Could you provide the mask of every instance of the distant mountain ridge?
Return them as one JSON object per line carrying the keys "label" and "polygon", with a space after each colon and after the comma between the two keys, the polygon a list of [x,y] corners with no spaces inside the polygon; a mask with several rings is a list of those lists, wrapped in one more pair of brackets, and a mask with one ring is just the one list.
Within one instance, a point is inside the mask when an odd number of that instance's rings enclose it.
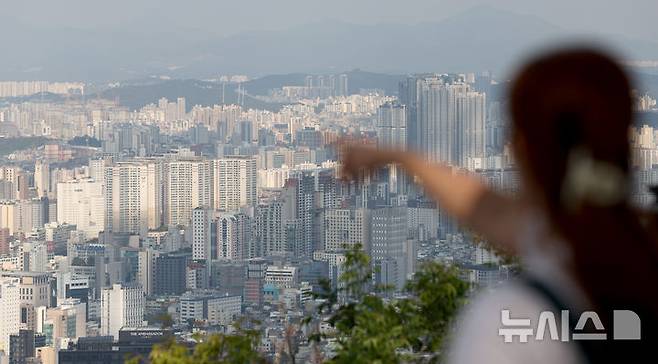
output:
{"label": "distant mountain ridge", "polygon": [[[156,104],[161,97],[174,101],[179,97],[185,97],[188,109],[195,105],[209,106],[221,103],[222,95],[225,104],[238,104],[238,96],[235,84],[227,84],[223,92],[221,83],[190,79],[158,80],[151,79],[131,82],[102,91],[99,96],[116,101],[134,111],[148,104]],[[350,93],[356,93],[362,89],[381,89],[389,95],[395,95],[398,91],[399,82],[407,76],[401,75],[393,75],[354,70],[346,72],[348,78],[348,88]],[[302,73],[295,73],[282,75],[270,75],[254,79],[240,85],[250,95],[267,95],[270,90],[287,86],[304,86],[307,74]],[[280,109],[281,104],[269,103],[247,96],[244,101],[244,106],[248,108],[256,108],[275,111]]]}
{"label": "distant mountain ridge", "polygon": [[[530,50],[557,39],[565,39],[568,33],[534,16],[517,14],[488,7],[477,7],[458,15],[439,22],[429,22],[411,25],[395,24],[360,25],[334,21],[309,24],[279,31],[251,31],[227,37],[218,37],[192,30],[168,29],[158,30],[136,24],[121,24],[115,29],[100,29],[92,32],[73,29],[36,29],[22,25],[6,16],[0,19],[0,35],[4,51],[0,61],[0,79],[15,80],[30,79],[98,81],[125,80],[164,75],[174,78],[211,78],[223,74],[246,74],[254,76],[273,74],[312,73],[338,73],[345,70],[361,68],[383,73],[399,74],[421,72],[459,72],[489,70],[500,71],[516,64]],[[658,59],[658,44],[610,35],[610,40],[634,59]]]}

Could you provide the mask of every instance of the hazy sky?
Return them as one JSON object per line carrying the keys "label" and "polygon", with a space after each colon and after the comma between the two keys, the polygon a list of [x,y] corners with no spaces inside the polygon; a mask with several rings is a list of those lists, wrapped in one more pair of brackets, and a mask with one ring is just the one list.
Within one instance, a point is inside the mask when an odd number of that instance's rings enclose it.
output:
{"label": "hazy sky", "polygon": [[114,27],[124,23],[142,23],[151,27],[165,24],[170,31],[179,28],[193,28],[222,35],[227,35],[248,30],[277,29],[330,19],[362,24],[385,22],[412,23],[444,19],[477,5],[487,5],[524,14],[535,15],[566,29],[580,32],[613,33],[654,41],[658,33],[658,0],[419,0],[234,0],[24,0],[18,1],[2,0],[2,14],[36,26],[66,26],[80,28]]}

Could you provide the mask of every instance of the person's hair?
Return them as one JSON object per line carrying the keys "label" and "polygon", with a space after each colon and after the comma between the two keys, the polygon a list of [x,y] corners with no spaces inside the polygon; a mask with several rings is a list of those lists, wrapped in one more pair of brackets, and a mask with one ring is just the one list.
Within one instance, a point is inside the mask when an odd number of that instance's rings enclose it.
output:
{"label": "person's hair", "polygon": [[630,205],[628,198],[630,167],[629,129],[632,123],[632,98],[630,84],[623,70],[610,57],[596,50],[584,49],[565,49],[540,57],[523,68],[512,85],[510,110],[513,122],[513,138],[516,142],[516,151],[524,181],[543,207],[553,228],[569,244],[573,257],[573,273],[596,308],[602,310],[633,309],[650,316],[653,323],[658,316],[658,248],[657,239],[641,218],[641,214]]}

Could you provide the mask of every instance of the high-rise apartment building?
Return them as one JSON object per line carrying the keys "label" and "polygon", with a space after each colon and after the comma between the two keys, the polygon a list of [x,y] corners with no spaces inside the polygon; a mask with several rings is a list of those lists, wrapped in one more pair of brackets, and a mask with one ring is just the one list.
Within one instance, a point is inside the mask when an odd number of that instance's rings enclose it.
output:
{"label": "high-rise apartment building", "polygon": [[[378,147],[399,150],[406,150],[408,141],[407,128],[407,113],[406,106],[395,102],[389,102],[382,105],[378,108],[377,119],[377,125]],[[406,184],[406,179],[404,174],[397,165],[389,165],[389,186],[390,192],[399,193],[403,191]]]}
{"label": "high-rise apartment building", "polygon": [[358,208],[360,209],[330,209],[325,211],[324,218],[325,240],[324,247],[325,251],[339,251],[350,248],[357,244],[361,244],[367,253],[370,249],[370,218],[368,209]]}
{"label": "high-rise apartment building", "polygon": [[25,329],[34,330],[36,325],[35,314],[35,308],[42,306],[49,307],[51,303],[49,274],[45,273],[19,272],[3,272],[0,278],[0,349],[8,353],[9,336],[18,333],[20,329]]}
{"label": "high-rise apartment building", "polygon": [[252,220],[248,215],[241,213],[237,214],[220,214],[217,219],[216,224],[217,231],[216,235],[217,239],[217,251],[218,259],[241,260],[249,258],[250,245],[253,243]]}
{"label": "high-rise apartment building", "polygon": [[184,120],[186,117],[187,112],[186,111],[186,99],[183,97],[179,97],[177,98],[176,109],[177,107],[176,118],[179,120]]}
{"label": "high-rise apartment building", "polygon": [[236,211],[242,207],[249,206],[254,206],[257,202],[257,168],[255,158],[251,157],[234,156],[213,161],[213,171],[214,187],[213,192],[215,209],[228,212]]}
{"label": "high-rise apartment building", "polygon": [[420,145],[420,150],[426,158],[433,162],[444,162],[454,164],[459,162],[456,139],[457,121],[456,113],[457,105],[456,100],[458,96],[468,91],[468,84],[450,84],[440,78],[430,78],[422,81],[419,94],[418,121],[418,133]]}
{"label": "high-rise apartment building", "polygon": [[11,236],[9,228],[3,227],[1,228],[0,229],[0,255],[4,255],[9,253],[10,251],[10,236]]}
{"label": "high-rise apartment building", "polygon": [[161,162],[154,160],[139,160],[132,162],[121,162],[105,167],[104,174],[104,180],[106,192],[105,207],[105,224],[107,231],[138,234],[145,237],[149,229],[158,229],[162,224],[162,213],[163,175]]}
{"label": "high-rise apartment building", "polygon": [[156,265],[156,260],[160,253],[159,251],[150,248],[146,248],[138,251],[138,260],[137,281],[141,286],[144,292],[147,296],[153,294],[155,289]]}
{"label": "high-rise apartment building", "polygon": [[274,199],[258,206],[256,217],[256,237],[257,245],[260,249],[263,256],[272,255],[281,255],[291,251],[286,236],[286,231],[284,209],[285,202],[281,199]]}
{"label": "high-rise apartment building", "polygon": [[484,168],[484,159],[486,155],[486,97],[484,93],[470,91],[457,96],[457,121],[456,125],[457,141],[458,146],[456,151],[459,159],[459,165],[470,170],[474,170],[478,168]]}
{"label": "high-rise apartment building", "polygon": [[393,264],[396,266],[394,272],[399,272],[388,282],[394,282],[397,289],[401,289],[404,285],[406,278],[404,274],[405,263],[404,245],[408,234],[407,215],[406,207],[399,207],[385,206],[370,210],[371,223],[370,224],[370,252],[373,262],[385,261],[384,266]]}
{"label": "high-rise apartment building", "polygon": [[140,327],[144,325],[144,314],[145,302],[144,293],[139,285],[130,285],[114,284],[112,287],[103,289],[101,295],[101,335],[110,335],[118,339],[119,330],[124,327]]}
{"label": "high-rise apartment building", "polygon": [[4,193],[6,198],[21,200],[22,199],[27,199],[29,195],[28,178],[27,174],[19,167],[0,167],[0,180],[8,184],[8,193]]}
{"label": "high-rise apartment building", "polygon": [[449,163],[453,165],[472,169],[481,167],[486,151],[486,94],[473,91],[470,86],[459,77],[445,75],[425,77],[411,77],[400,84],[400,102],[406,106],[407,127],[407,146],[411,149],[418,151],[431,161]]}
{"label": "high-rise apartment building", "polygon": [[199,207],[192,211],[191,227],[192,233],[192,259],[209,262],[217,257],[216,246],[213,248],[213,241],[216,241],[215,216],[216,214],[213,210]]}
{"label": "high-rise apartment building", "polygon": [[50,222],[50,201],[46,198],[32,198],[34,199],[22,200],[21,203],[21,208],[24,221],[21,225],[23,226],[23,231],[28,232],[34,229],[42,229],[46,223]]}
{"label": "high-rise apartment building", "polygon": [[50,168],[48,163],[39,160],[35,163],[34,182],[34,186],[36,190],[38,198],[49,197],[53,197],[52,192],[50,178]]}
{"label": "high-rise apartment building", "polygon": [[224,213],[208,209],[198,208],[193,210],[192,225],[192,258],[195,260],[201,260],[209,262],[217,259],[240,260],[246,259],[250,257],[255,249],[254,233],[252,229],[253,219],[244,213]]}
{"label": "high-rise apartment building", "polygon": [[420,83],[420,79],[412,76],[399,83],[399,103],[405,106],[405,110],[407,126],[407,148],[414,150],[419,150],[420,137],[418,134],[418,121],[417,117],[418,105],[418,90]]}
{"label": "high-rise apartment building", "polygon": [[[293,252],[296,257],[305,257],[310,258],[319,238],[315,233],[314,223],[316,223],[316,177],[311,173],[305,171],[299,172],[288,180],[284,188],[288,194],[288,200],[294,201],[294,211],[287,214],[294,217],[295,231],[293,243]],[[290,233],[288,233],[287,239],[291,238]]]}
{"label": "high-rise apartment building", "polygon": [[377,120],[377,124],[378,146],[384,148],[390,148],[400,150],[405,150],[407,145],[407,115],[406,106],[393,102],[389,102],[378,107]]}
{"label": "high-rise apartment building", "polygon": [[165,163],[164,194],[165,207],[164,205],[165,224],[170,225],[179,225],[188,226],[192,217],[192,210],[199,207],[206,208],[211,208],[213,190],[212,185],[212,181],[211,162],[204,160],[179,160]]}
{"label": "high-rise apartment building", "polygon": [[0,201],[0,229],[7,229],[9,235],[13,235],[15,233],[19,231],[19,226],[18,211],[19,207],[16,201]]}
{"label": "high-rise apartment building", "polygon": [[94,238],[98,237],[99,233],[104,230],[105,219],[104,196],[102,183],[89,179],[79,179],[57,184],[57,194],[58,198],[57,209],[57,222],[71,224],[77,226],[77,230],[84,232],[87,238]]}
{"label": "high-rise apartment building", "polygon": [[9,345],[10,335],[18,333],[21,327],[21,320],[20,287],[20,283],[18,279],[13,277],[4,277],[0,279],[0,349],[6,353],[9,353]]}

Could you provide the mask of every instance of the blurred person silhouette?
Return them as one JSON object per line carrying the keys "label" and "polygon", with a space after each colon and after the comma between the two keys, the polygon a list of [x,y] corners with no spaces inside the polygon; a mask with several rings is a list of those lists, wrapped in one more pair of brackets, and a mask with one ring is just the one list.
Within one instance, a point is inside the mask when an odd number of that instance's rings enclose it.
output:
{"label": "blurred person silhouette", "polygon": [[[497,246],[520,257],[524,272],[521,278],[511,281],[492,291],[479,293],[466,308],[457,322],[448,357],[455,363],[597,363],[640,360],[656,341],[656,326],[658,322],[658,250],[654,215],[630,206],[629,128],[632,122],[632,100],[630,84],[623,70],[608,56],[596,49],[570,48],[555,51],[535,59],[522,69],[512,84],[510,112],[512,120],[511,140],[522,183],[522,192],[513,199],[487,188],[473,175],[454,174],[449,166],[428,163],[412,152],[382,150],[349,144],[344,145],[342,174],[347,178],[357,178],[387,164],[396,163],[420,181],[425,191],[447,213]],[[622,325],[613,320],[613,310],[631,310],[641,318],[641,340],[615,340],[613,322],[619,331]],[[508,344],[498,330],[507,328],[502,322],[503,310],[508,310],[510,319],[530,318],[532,333],[524,344],[518,337]],[[600,319],[600,326],[591,316],[581,332],[598,333],[605,331],[605,340],[575,339],[580,313],[593,310]],[[537,327],[540,314],[545,311],[555,314],[558,337],[552,336],[550,323]],[[562,310],[569,310],[568,325],[562,325]],[[656,352],[649,361],[656,362]]]}

